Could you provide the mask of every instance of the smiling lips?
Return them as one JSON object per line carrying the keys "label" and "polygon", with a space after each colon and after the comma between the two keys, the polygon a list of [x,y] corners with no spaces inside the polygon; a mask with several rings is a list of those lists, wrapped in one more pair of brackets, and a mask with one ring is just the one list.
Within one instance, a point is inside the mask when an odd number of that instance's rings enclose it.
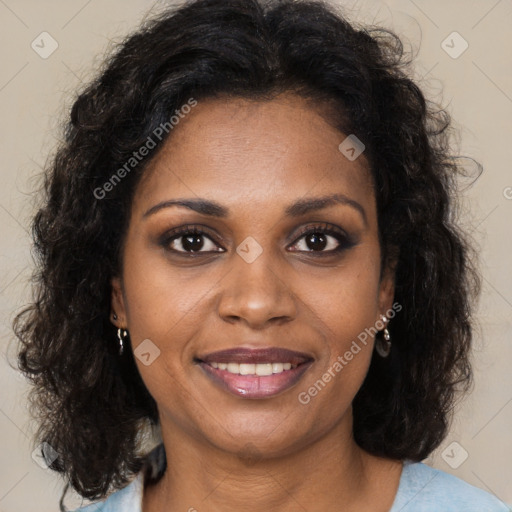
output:
{"label": "smiling lips", "polygon": [[293,386],[313,362],[313,358],[306,354],[281,348],[254,349],[238,348],[216,352],[198,358],[198,363],[208,377],[228,391],[238,396],[246,398],[266,398],[276,395]]}

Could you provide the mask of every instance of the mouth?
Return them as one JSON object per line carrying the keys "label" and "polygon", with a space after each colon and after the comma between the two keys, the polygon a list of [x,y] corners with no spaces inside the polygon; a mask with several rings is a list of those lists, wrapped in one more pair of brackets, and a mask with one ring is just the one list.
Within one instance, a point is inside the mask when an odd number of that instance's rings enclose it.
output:
{"label": "mouth", "polygon": [[198,357],[195,361],[212,382],[227,391],[237,396],[245,398],[267,398],[275,396],[287,390],[296,384],[313,362],[313,358],[307,354],[280,348],[253,349],[240,348],[221,351]]}

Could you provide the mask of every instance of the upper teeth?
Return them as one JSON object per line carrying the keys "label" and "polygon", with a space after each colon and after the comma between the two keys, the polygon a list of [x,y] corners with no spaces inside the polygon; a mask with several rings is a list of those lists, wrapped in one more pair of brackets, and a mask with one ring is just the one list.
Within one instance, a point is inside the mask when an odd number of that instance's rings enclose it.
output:
{"label": "upper teeth", "polygon": [[289,362],[283,363],[260,363],[256,364],[246,363],[235,363],[237,362],[223,363],[211,362],[210,365],[214,368],[227,371],[234,374],[245,375],[251,375],[266,376],[278,373],[295,368],[298,366]]}

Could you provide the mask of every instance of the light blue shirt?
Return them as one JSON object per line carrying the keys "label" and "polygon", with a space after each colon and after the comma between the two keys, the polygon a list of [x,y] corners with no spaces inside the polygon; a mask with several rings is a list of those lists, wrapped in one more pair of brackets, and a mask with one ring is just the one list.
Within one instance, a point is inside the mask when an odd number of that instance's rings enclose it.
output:
{"label": "light blue shirt", "polygon": [[[411,463],[405,462],[403,469],[398,490],[390,512],[512,512],[512,509],[493,495],[473,486],[454,476],[421,463]],[[134,480],[126,487],[112,494],[104,502],[95,503],[79,509],[74,512],[142,512],[143,472],[140,472]]]}

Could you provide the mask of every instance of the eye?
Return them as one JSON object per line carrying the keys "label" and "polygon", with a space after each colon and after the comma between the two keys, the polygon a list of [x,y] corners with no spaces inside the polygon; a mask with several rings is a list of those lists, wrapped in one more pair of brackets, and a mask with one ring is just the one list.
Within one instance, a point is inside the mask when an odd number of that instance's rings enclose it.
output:
{"label": "eye", "polygon": [[[325,223],[320,225],[308,226],[303,229],[291,248],[300,252],[318,253],[318,255],[338,253],[355,245],[349,236],[341,229],[329,224]],[[169,230],[162,238],[160,243],[167,250],[177,254],[192,256],[204,253],[225,252],[223,248],[212,239],[217,238],[203,227],[195,225],[188,225]]]}
{"label": "eye", "polygon": [[162,245],[167,249],[173,252],[184,254],[204,253],[213,252],[224,252],[212,239],[212,236],[203,228],[196,226],[183,226],[167,232],[162,241]]}
{"label": "eye", "polygon": [[344,231],[327,223],[319,225],[306,227],[291,247],[299,251],[307,252],[328,253],[335,253],[340,252],[351,247],[355,244]]}

